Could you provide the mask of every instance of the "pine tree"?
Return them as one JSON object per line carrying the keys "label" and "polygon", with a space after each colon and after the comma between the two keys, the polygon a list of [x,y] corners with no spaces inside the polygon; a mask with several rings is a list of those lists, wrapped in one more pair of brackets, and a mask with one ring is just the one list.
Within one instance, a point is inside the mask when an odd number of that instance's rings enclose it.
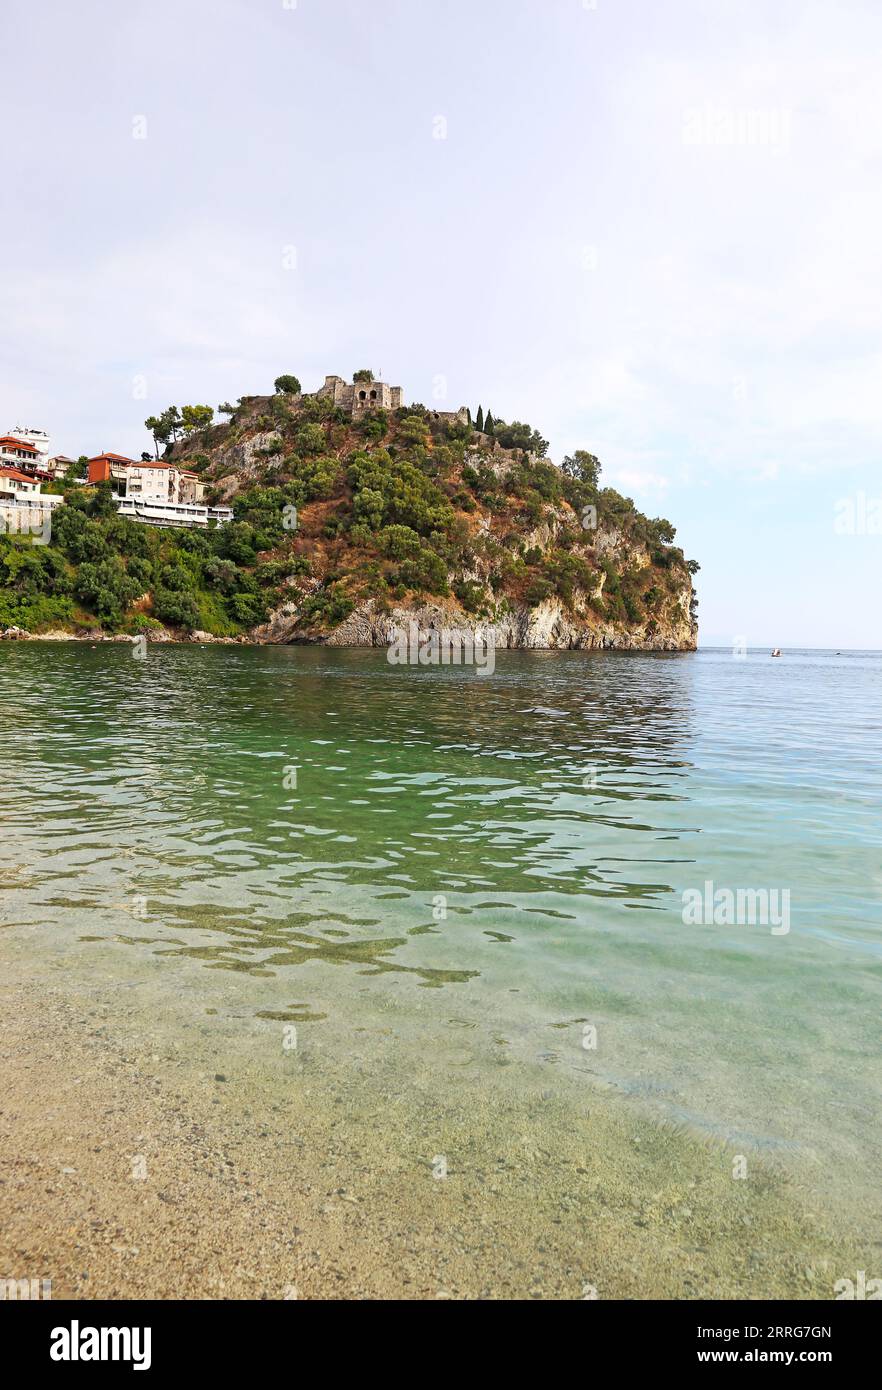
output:
{"label": "pine tree", "polygon": [[479,405],[475,425],[476,430],[481,433],[484,432],[484,417],[482,405]]}

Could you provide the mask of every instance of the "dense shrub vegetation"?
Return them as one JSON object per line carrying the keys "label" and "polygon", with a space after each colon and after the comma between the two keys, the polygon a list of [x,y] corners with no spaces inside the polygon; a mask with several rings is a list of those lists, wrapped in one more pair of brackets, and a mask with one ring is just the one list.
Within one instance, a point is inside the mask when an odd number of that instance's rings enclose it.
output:
{"label": "dense shrub vegetation", "polygon": [[117,515],[111,499],[108,483],[93,489],[75,489],[68,495],[67,504],[54,512],[51,545],[35,545],[25,538],[0,536],[0,624],[36,629],[71,623],[92,627],[96,618],[106,629],[136,632],[154,621],[188,629],[204,628],[222,635],[233,634],[264,619],[273,596],[271,586],[262,585],[252,568],[260,550],[275,531],[276,514],[255,504],[255,519],[207,532],[156,529]]}
{"label": "dense shrub vegetation", "polygon": [[[230,421],[212,426],[208,407],[173,408],[147,423],[171,455],[199,473],[211,503],[232,498],[234,523],[207,531],[159,530],[118,516],[107,483],[94,488],[66,485],[66,505],[55,512],[51,545],[33,545],[28,538],[0,537],[0,624],[39,630],[61,625],[133,632],[158,624],[230,637],[250,630],[286,602],[293,605],[305,636],[335,627],[366,597],[383,606],[410,597],[452,597],[468,614],[492,616],[511,602],[535,605],[554,597],[572,611],[622,623],[656,625],[697,567],[685,561],[669,521],[644,517],[630,499],[600,485],[600,461],[580,450],[556,467],[545,458],[547,443],[537,431],[519,422],[508,425],[479,409],[476,425],[411,404],[391,414],[371,410],[354,422],[327,397],[301,396],[296,376],[277,377],[275,397],[247,397],[218,408]],[[595,545],[597,535],[619,533],[622,559]],[[236,451],[259,433],[263,436],[244,471]]]}

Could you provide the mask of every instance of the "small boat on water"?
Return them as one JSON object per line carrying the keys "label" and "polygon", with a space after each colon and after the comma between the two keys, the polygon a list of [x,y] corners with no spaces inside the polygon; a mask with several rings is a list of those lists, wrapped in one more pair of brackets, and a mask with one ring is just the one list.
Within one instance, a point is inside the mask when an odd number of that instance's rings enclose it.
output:
{"label": "small boat on water", "polygon": [[774,658],[777,657],[781,657],[781,653],[780,649],[775,648],[770,655]]}

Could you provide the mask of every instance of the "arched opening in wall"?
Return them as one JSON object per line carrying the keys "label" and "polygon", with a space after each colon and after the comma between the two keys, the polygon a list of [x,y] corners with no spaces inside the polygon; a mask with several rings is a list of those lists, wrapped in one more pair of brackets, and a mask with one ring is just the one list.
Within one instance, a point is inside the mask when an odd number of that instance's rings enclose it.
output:
{"label": "arched opening in wall", "polygon": [[364,401],[366,400],[366,392],[363,390],[359,392],[359,400]]}
{"label": "arched opening in wall", "polygon": [[374,389],[370,393],[370,397],[371,401],[375,401],[377,398],[377,393]]}

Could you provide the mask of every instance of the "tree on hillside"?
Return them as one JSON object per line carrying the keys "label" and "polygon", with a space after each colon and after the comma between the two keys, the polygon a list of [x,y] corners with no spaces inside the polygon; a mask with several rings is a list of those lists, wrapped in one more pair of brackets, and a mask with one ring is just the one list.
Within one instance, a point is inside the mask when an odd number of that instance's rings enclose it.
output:
{"label": "tree on hillside", "polygon": [[90,514],[95,517],[107,517],[115,515],[116,507],[111,485],[109,481],[103,481],[98,483],[92,495]]}
{"label": "tree on hillside", "polygon": [[299,380],[296,376],[289,374],[283,374],[275,379],[274,386],[276,393],[291,395],[297,395],[301,394],[301,384]]}
{"label": "tree on hillside", "polygon": [[314,423],[306,423],[299,428],[295,437],[295,442],[297,453],[303,456],[312,456],[320,454],[324,450],[326,443],[325,432],[321,425]]}
{"label": "tree on hillside", "polygon": [[175,405],[170,405],[162,414],[160,418],[173,442],[176,441],[182,430],[182,419],[180,409]]}
{"label": "tree on hillside", "polygon": [[227,402],[218,405],[217,410],[217,414],[224,414],[232,416],[234,414],[237,407]]}
{"label": "tree on hillside", "polygon": [[670,521],[664,518],[653,518],[649,524],[653,538],[660,544],[665,545],[669,545],[673,543],[676,535],[676,530]]}
{"label": "tree on hillside", "polygon": [[488,409],[485,419],[484,428],[484,432],[489,435],[493,435],[495,426],[492,414]]}
{"label": "tree on hillside", "polygon": [[601,467],[600,461],[592,454],[584,450],[577,450],[573,456],[565,456],[561,465],[562,471],[570,477],[591,487],[596,488],[598,484]]}
{"label": "tree on hillside", "polygon": [[171,442],[176,439],[181,428],[181,416],[177,406],[170,406],[158,416],[152,416],[145,420],[145,427],[153,434],[156,457],[159,458],[159,445],[162,444],[164,448]]}
{"label": "tree on hillside", "polygon": [[475,425],[477,432],[482,433],[484,432],[484,418],[483,407],[479,404]]}
{"label": "tree on hillside", "polygon": [[495,437],[505,449],[520,449],[540,459],[546,456],[548,448],[548,441],[544,439],[538,431],[533,429],[528,424],[516,421],[509,425],[501,421],[497,421],[494,430]]}
{"label": "tree on hillside", "polygon": [[163,434],[163,425],[160,417],[152,416],[147,418],[144,422],[146,428],[151,434],[154,441],[155,456],[158,460],[159,454],[159,444],[167,442]]}
{"label": "tree on hillside", "polygon": [[185,436],[188,437],[194,433],[211,425],[214,417],[214,410],[209,405],[185,405],[181,412],[181,427]]}
{"label": "tree on hillside", "polygon": [[374,380],[373,370],[369,369],[360,369],[353,374],[353,384],[368,383]]}

